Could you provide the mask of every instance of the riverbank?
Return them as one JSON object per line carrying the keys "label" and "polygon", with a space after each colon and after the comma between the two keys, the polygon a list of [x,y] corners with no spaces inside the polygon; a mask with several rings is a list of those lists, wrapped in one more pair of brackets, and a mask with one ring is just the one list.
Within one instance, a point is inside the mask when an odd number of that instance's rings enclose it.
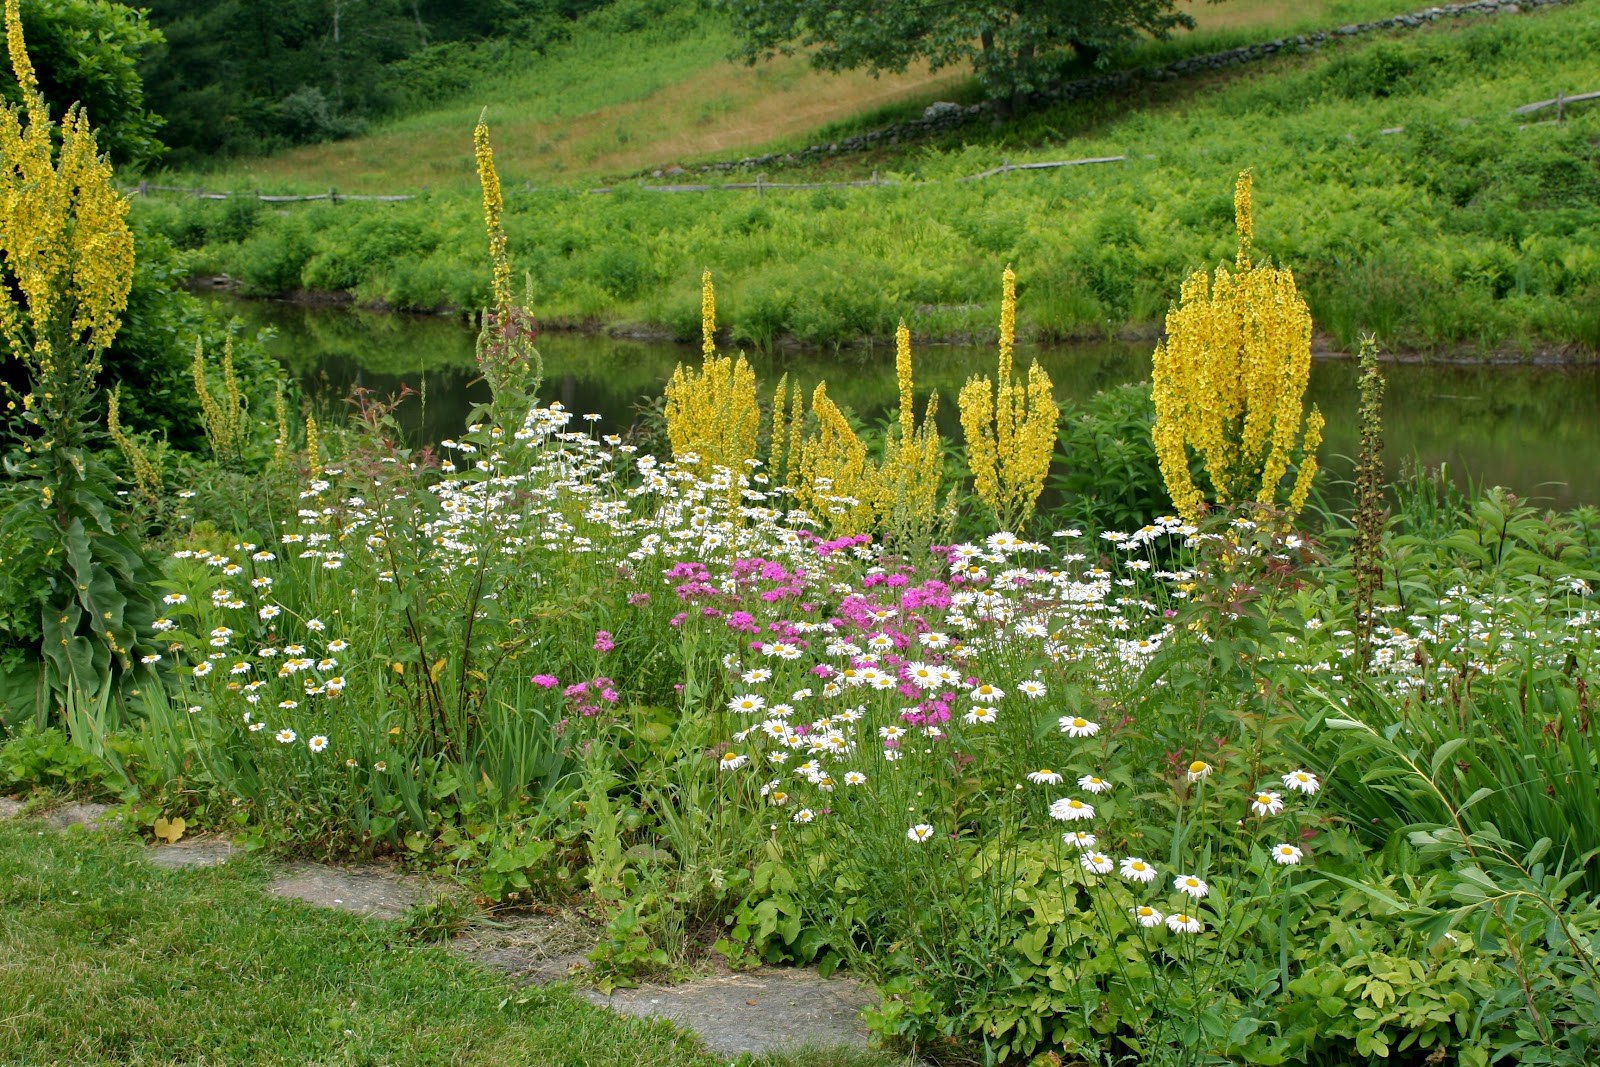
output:
{"label": "riverbank", "polygon": [[[1232,258],[1232,182],[1243,168],[1256,172],[1257,250],[1292,269],[1331,350],[1352,350],[1369,331],[1390,351],[1456,358],[1580,357],[1600,349],[1600,106],[1569,108],[1562,123],[1529,123],[1513,109],[1562,89],[1587,89],[1600,36],[1600,4],[1591,0],[1529,14],[1427,27],[1390,40],[1365,38],[1260,63],[1250,72],[1139,85],[1121,96],[1063,105],[981,144],[905,153],[883,184],[864,188],[670,193],[629,186],[598,197],[575,189],[506,187],[504,220],[516,268],[529,272],[536,311],[547,324],[682,338],[699,335],[699,272],[712,269],[729,344],[760,350],[798,344],[827,348],[888,338],[902,319],[922,339],[988,338],[995,327],[1000,273],[1009,263],[1019,276],[1018,330],[1039,342],[1112,337],[1151,339],[1186,274]],[[253,295],[344,292],[357,304],[421,310],[480,307],[488,300],[480,205],[471,195],[434,193],[403,203],[315,203],[272,209],[247,201],[136,202],[136,215],[191,250],[193,271],[228,275]],[[1001,164],[1116,156],[1114,164],[1010,172],[980,181],[957,180]]]}
{"label": "riverbank", "polygon": [[[196,276],[186,283],[196,292],[249,302],[298,308],[340,310],[430,320],[470,323],[473,314],[462,307],[446,306],[432,309],[398,308],[383,300],[361,302],[352,292],[299,290],[272,297],[246,296],[237,284],[224,276]],[[1466,344],[1447,349],[1380,351],[1380,360],[1385,363],[1573,367],[1594,365],[1598,354],[1576,343],[1561,347],[1503,347],[1491,350]],[[699,342],[699,334],[684,337],[668,324],[555,318],[539,320],[540,331],[574,337],[598,337],[645,344],[684,345]],[[1046,336],[1023,327],[1016,338],[1022,346],[1091,344],[1154,345],[1164,334],[1163,324],[1156,319],[1141,323],[1126,324],[1115,331],[1068,336]],[[791,334],[779,337],[758,351],[791,354],[815,353],[846,350],[873,350],[892,345],[893,337],[859,337],[828,345],[819,345]],[[912,340],[918,346],[990,346],[997,338],[997,329],[984,330],[935,334],[913,331]],[[1312,357],[1317,360],[1350,360],[1357,354],[1332,334],[1319,331],[1312,336]],[[736,333],[725,329],[719,338],[726,348],[740,349]]]}

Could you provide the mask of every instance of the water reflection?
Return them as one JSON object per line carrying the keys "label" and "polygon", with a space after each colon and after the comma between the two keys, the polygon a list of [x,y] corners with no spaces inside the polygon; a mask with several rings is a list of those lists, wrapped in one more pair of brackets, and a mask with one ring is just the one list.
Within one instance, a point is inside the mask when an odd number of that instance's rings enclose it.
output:
{"label": "water reflection", "polygon": [[[1387,366],[1385,435],[1392,466],[1412,457],[1562,505],[1600,501],[1600,369],[1586,367],[1480,366],[1402,364]],[[423,394],[400,409],[401,423],[419,440],[437,440],[458,432],[470,407],[487,396],[475,379],[474,330],[456,321],[261,302],[230,301],[234,311],[250,325],[274,328],[273,352],[322,403],[332,406],[358,386],[386,396],[406,385]],[[638,405],[657,397],[677,362],[699,359],[691,346],[550,333],[539,340],[546,370],[542,398],[559,401],[575,412],[600,414],[603,428],[621,429],[633,422]],[[808,390],[825,377],[830,395],[872,423],[888,416],[897,396],[891,347],[832,354],[808,353],[752,357],[768,389],[786,372]],[[1149,346],[1102,344],[1021,348],[1020,361],[1038,358],[1055,381],[1058,398],[1081,400],[1108,386],[1149,377]],[[1329,416],[1323,457],[1336,478],[1349,472],[1347,457],[1355,452],[1356,368],[1346,360],[1315,363],[1309,396]],[[964,346],[922,346],[916,353],[919,406],[930,390],[940,392],[940,424],[947,434],[959,431],[954,396],[970,373],[993,373],[993,349]]]}

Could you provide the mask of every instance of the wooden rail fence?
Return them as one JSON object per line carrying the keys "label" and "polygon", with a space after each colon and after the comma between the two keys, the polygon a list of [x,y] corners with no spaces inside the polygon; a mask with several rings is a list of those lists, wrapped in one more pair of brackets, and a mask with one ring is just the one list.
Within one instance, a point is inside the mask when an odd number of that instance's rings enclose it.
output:
{"label": "wooden rail fence", "polygon": [[[906,184],[895,180],[881,179],[875,171],[870,180],[837,182],[767,182],[764,174],[758,174],[754,182],[735,182],[712,184],[668,184],[602,187],[585,190],[587,194],[604,195],[626,188],[665,193],[754,190],[761,197],[768,190],[808,190],[894,186]],[[253,197],[260,202],[284,204],[316,201],[341,202],[402,202],[416,199],[416,195],[378,195],[342,194],[332,187],[325,193],[304,195],[266,194],[259,192],[222,192],[141,182],[125,191],[142,197],[156,192],[189,195],[200,199],[221,200]],[[1013,164],[1003,158],[1001,166],[970,175],[954,178],[955,182],[967,182],[990,178],[1012,172],[1053,169],[1127,161],[1125,154],[1058,161],[1032,162]],[[1512,114],[1529,114],[1551,107],[1556,109],[1556,122],[1564,122],[1568,105],[1600,99],[1600,91],[1570,95],[1560,92],[1552,99],[1534,102],[1513,109]],[[1394,135],[1405,132],[1404,125],[1379,130],[1379,135]]]}

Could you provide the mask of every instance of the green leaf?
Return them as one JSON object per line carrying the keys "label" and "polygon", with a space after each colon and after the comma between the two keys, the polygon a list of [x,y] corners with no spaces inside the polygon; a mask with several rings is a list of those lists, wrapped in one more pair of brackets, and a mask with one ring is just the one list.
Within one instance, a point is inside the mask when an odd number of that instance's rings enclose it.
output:
{"label": "green leaf", "polygon": [[1467,744],[1469,739],[1465,737],[1455,737],[1443,743],[1435,752],[1430,762],[1430,771],[1433,777],[1437,778],[1441,768],[1451,755]]}

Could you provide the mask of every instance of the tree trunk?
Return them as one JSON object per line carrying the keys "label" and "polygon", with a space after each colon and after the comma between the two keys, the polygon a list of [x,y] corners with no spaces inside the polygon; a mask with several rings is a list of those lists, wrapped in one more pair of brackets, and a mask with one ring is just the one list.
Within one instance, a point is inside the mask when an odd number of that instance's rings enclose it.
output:
{"label": "tree trunk", "polygon": [[335,106],[337,112],[342,113],[344,109],[341,69],[341,21],[343,0],[332,0],[332,40],[333,46],[331,59],[332,75],[335,93]]}
{"label": "tree trunk", "polygon": [[419,38],[419,47],[424,48],[428,48],[428,43],[426,29],[420,14],[420,10],[418,0],[411,0],[410,5],[413,15]]}

